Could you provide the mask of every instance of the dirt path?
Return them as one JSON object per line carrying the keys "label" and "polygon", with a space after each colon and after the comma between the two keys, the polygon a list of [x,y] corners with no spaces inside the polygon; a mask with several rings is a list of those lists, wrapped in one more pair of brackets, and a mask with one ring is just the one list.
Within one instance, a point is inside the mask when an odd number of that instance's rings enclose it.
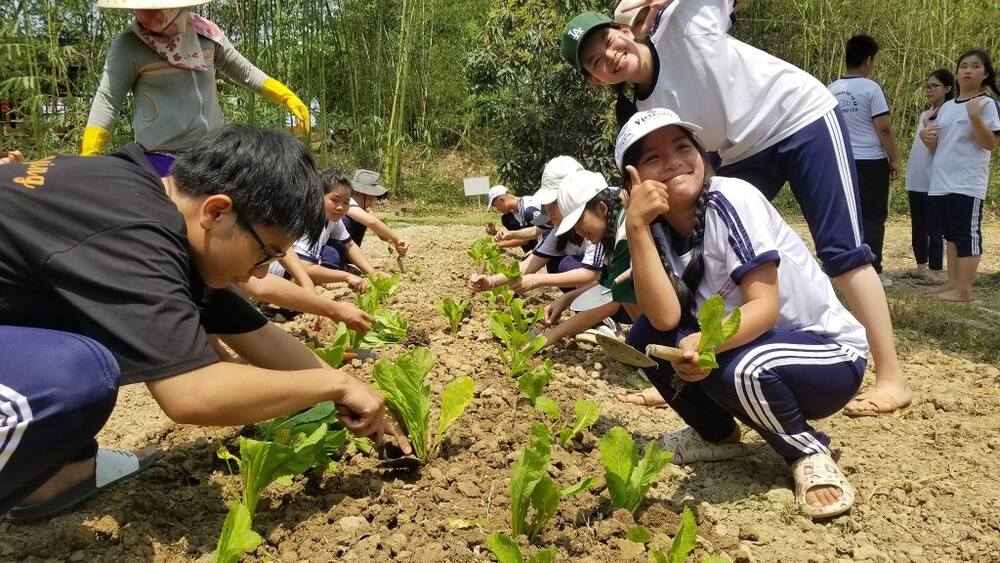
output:
{"label": "dirt path", "polygon": [[[822,525],[796,515],[788,469],[769,448],[737,461],[681,467],[669,466],[637,519],[655,533],[654,543],[668,544],[683,504],[697,509],[700,525],[699,555],[724,552],[735,561],[846,562],[1000,561],[1000,481],[995,477],[1000,454],[1000,370],[900,338],[900,356],[917,397],[912,407],[889,418],[849,419],[838,414],[817,424],[833,437],[843,468],[860,493],[852,513]],[[395,306],[409,313],[413,343],[428,342],[438,361],[431,378],[435,389],[457,375],[472,374],[478,387],[475,401],[450,434],[441,457],[413,475],[379,474],[369,458],[349,454],[334,471],[297,480],[290,489],[268,490],[255,527],[266,539],[249,561],[492,561],[483,543],[488,532],[509,529],[507,494],[510,462],[524,443],[529,423],[537,419],[505,373],[486,325],[486,304],[477,301],[472,317],[454,339],[443,332],[445,321],[433,307],[442,297],[464,295],[463,282],[471,266],[464,249],[479,232],[471,227],[404,227],[416,253]],[[99,438],[105,447],[132,448],[155,442],[167,448],[166,459],[148,472],[47,523],[23,526],[0,523],[0,560],[209,561],[230,498],[234,498],[238,484],[214,453],[221,444],[233,442],[240,428],[205,429],[174,425],[163,415],[142,386],[123,388],[117,409]],[[563,487],[591,474],[604,483],[595,438],[612,425],[624,425],[642,442],[683,426],[669,410],[650,410],[618,404],[613,397],[634,374],[582,343],[556,345],[544,355],[555,360],[559,375],[548,392],[570,416],[574,399],[586,397],[600,402],[602,415],[596,426],[566,452],[555,447],[553,477]],[[607,493],[598,488],[567,500],[535,546],[557,545],[560,561],[644,561],[644,554],[623,537],[632,517],[622,513],[610,514]],[[899,273],[910,266],[906,225],[891,224],[886,255],[887,270]],[[1000,228],[987,228],[984,272],[998,271]],[[365,246],[377,264],[391,264],[383,245]],[[348,370],[366,379],[371,366],[355,363]],[[403,349],[396,345],[382,350],[390,358]],[[471,527],[454,526],[453,519],[467,519]],[[301,327],[293,321],[285,326],[296,333]]]}

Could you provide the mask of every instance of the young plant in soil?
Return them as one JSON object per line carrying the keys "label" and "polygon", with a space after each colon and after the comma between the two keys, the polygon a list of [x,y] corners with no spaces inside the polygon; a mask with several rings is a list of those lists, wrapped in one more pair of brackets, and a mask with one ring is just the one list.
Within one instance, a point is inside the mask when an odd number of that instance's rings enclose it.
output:
{"label": "young plant in soil", "polygon": [[[529,442],[520,456],[512,466],[510,497],[512,533],[514,538],[525,533],[531,541],[535,538],[555,514],[561,499],[590,488],[594,485],[594,479],[589,477],[568,488],[560,489],[547,474],[550,456],[552,438],[545,424],[536,423],[531,426]],[[528,521],[529,509],[533,510],[533,517]]]}
{"label": "young plant in soil", "polygon": [[[504,534],[499,532],[493,532],[487,539],[486,544],[496,558],[498,563],[524,563],[525,560],[517,543]],[[528,563],[552,563],[555,559],[556,551],[554,547],[551,547],[535,552],[535,555],[528,559]]]}
{"label": "young plant in soil", "polygon": [[406,338],[407,330],[407,320],[402,313],[393,313],[383,306],[385,299],[398,290],[398,275],[371,277],[371,284],[367,291],[356,299],[357,306],[374,317],[371,330],[364,334],[348,329],[342,325],[338,327],[337,338],[342,330],[348,332],[348,349],[364,348],[370,349],[380,346],[385,343],[400,342]]}
{"label": "young plant in soil", "polygon": [[473,242],[468,252],[469,255],[480,268],[481,271],[485,271],[487,263],[498,259],[502,256],[502,252],[499,247],[495,244],[491,237],[483,237]]}
{"label": "young plant in soil", "polygon": [[517,378],[517,385],[520,391],[528,398],[535,409],[550,419],[556,420],[560,418],[559,406],[550,398],[544,395],[545,388],[553,377],[554,371],[552,360],[546,360],[542,366],[528,370]]}
{"label": "young plant in soil", "polygon": [[560,446],[565,448],[570,441],[585,428],[588,428],[595,424],[599,416],[599,407],[596,402],[585,400],[576,400],[574,407],[574,421],[572,426],[564,427],[558,433]]}
{"label": "young plant in soil", "polygon": [[544,338],[540,336],[532,336],[531,330],[542,319],[544,312],[540,309],[530,314],[525,311],[523,301],[519,299],[513,299],[510,304],[509,310],[500,310],[492,312],[490,316],[490,326],[492,331],[506,347],[511,376],[517,378],[531,369],[530,358],[544,346],[545,342]]}
{"label": "young plant in soil", "polygon": [[[685,506],[682,513],[681,522],[672,541],[668,554],[664,554],[660,549],[651,548],[648,552],[648,559],[653,563],[684,563],[697,544],[697,524],[693,513],[689,507]],[[628,531],[628,539],[637,543],[647,544],[651,541],[652,537],[649,531],[640,525]],[[728,558],[716,555],[703,559],[701,563],[731,563]]]}
{"label": "young plant in soil", "polygon": [[654,442],[647,443],[641,459],[630,433],[620,427],[613,427],[599,440],[599,447],[605,471],[605,478],[612,503],[617,508],[623,508],[634,513],[644,499],[649,489],[665,465],[671,461],[673,455],[664,451]]}
{"label": "young plant in soil", "polygon": [[449,322],[450,332],[453,336],[457,333],[462,319],[463,319],[471,304],[470,299],[461,299],[457,301],[449,297],[443,300],[437,304],[438,311],[442,313]]}
{"label": "young plant in soil", "polygon": [[454,379],[445,386],[441,394],[437,430],[434,436],[430,430],[430,386],[424,382],[433,365],[433,357],[427,348],[417,348],[402,355],[394,362],[383,360],[377,362],[374,369],[374,378],[377,385],[384,393],[389,408],[399,417],[406,428],[416,457],[424,463],[436,454],[441,440],[447,429],[461,414],[471,401],[474,391],[474,382],[470,376],[462,376]]}
{"label": "young plant in soil", "polygon": [[345,351],[348,346],[351,335],[344,324],[340,323],[337,330],[330,344],[319,349],[310,343],[306,344],[314,353],[328,365],[333,368],[338,368],[342,365]]}

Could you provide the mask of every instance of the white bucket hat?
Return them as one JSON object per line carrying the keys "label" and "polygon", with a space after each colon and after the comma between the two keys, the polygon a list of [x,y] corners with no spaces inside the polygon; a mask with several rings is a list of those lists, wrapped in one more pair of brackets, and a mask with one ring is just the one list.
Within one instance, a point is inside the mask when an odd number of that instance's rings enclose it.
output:
{"label": "white bucket hat", "polygon": [[576,226],[584,212],[586,204],[598,194],[609,187],[603,175],[585,170],[579,170],[568,175],[562,180],[558,194],[558,206],[563,219],[558,228],[556,234],[558,236],[570,231]]}
{"label": "white bucket hat", "polygon": [[380,197],[386,194],[388,191],[385,187],[379,184],[380,175],[376,172],[364,169],[359,169],[355,171],[351,182],[353,191],[375,197]]}
{"label": "white bucket hat", "polygon": [[635,113],[622,128],[617,137],[614,156],[617,167],[621,170],[623,165],[623,159],[626,152],[633,144],[653,131],[669,126],[674,125],[684,128],[695,135],[703,129],[699,126],[688,122],[682,121],[676,113],[668,109],[660,108],[654,108],[649,110]]}
{"label": "white bucket hat", "polygon": [[211,2],[213,0],[97,0],[96,6],[100,8],[115,9],[138,9],[142,10],[163,9],[171,9],[197,6]]}
{"label": "white bucket hat", "polygon": [[534,197],[539,204],[546,205],[556,201],[560,185],[563,179],[568,175],[577,171],[584,170],[583,166],[575,159],[569,156],[562,155],[554,158],[547,162],[543,170],[539,189],[535,192]]}
{"label": "white bucket hat", "polygon": [[491,188],[488,192],[488,202],[487,207],[492,207],[494,200],[499,197],[508,193],[507,188],[501,185],[496,185]]}

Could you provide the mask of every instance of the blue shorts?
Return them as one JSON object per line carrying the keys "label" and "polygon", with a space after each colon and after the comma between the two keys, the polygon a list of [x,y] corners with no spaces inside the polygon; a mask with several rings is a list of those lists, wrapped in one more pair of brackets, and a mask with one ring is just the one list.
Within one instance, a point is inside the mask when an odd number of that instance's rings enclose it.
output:
{"label": "blue shorts", "polygon": [[[354,243],[360,246],[366,233],[367,229],[366,225],[356,221],[345,215],[342,219],[341,219],[345,227]],[[328,246],[338,241],[334,241],[332,239],[328,243]]]}
{"label": "blue shorts", "polygon": [[979,198],[962,194],[951,194],[928,196],[928,208],[932,210],[931,214],[939,222],[938,226],[945,240],[952,243],[956,246],[958,257],[973,257],[982,255],[982,243],[981,216],[984,200]]}
{"label": "blue shorts", "polygon": [[846,125],[838,107],[779,143],[742,160],[721,166],[717,171],[720,176],[736,177],[751,183],[770,200],[776,196],[784,184],[788,182],[807,222],[816,248],[816,252],[826,274],[835,277],[873,262],[874,257],[870,247],[863,242],[857,174]]}

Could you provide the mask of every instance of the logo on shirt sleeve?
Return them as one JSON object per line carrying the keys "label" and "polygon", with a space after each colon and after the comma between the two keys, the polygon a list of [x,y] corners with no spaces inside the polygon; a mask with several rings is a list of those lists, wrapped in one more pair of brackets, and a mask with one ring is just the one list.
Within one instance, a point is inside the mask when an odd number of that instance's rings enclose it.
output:
{"label": "logo on shirt sleeve", "polygon": [[13,178],[13,182],[29,189],[34,189],[43,186],[45,182],[45,175],[53,164],[55,156],[51,156],[44,159],[26,162],[26,172],[24,176],[18,176]]}

